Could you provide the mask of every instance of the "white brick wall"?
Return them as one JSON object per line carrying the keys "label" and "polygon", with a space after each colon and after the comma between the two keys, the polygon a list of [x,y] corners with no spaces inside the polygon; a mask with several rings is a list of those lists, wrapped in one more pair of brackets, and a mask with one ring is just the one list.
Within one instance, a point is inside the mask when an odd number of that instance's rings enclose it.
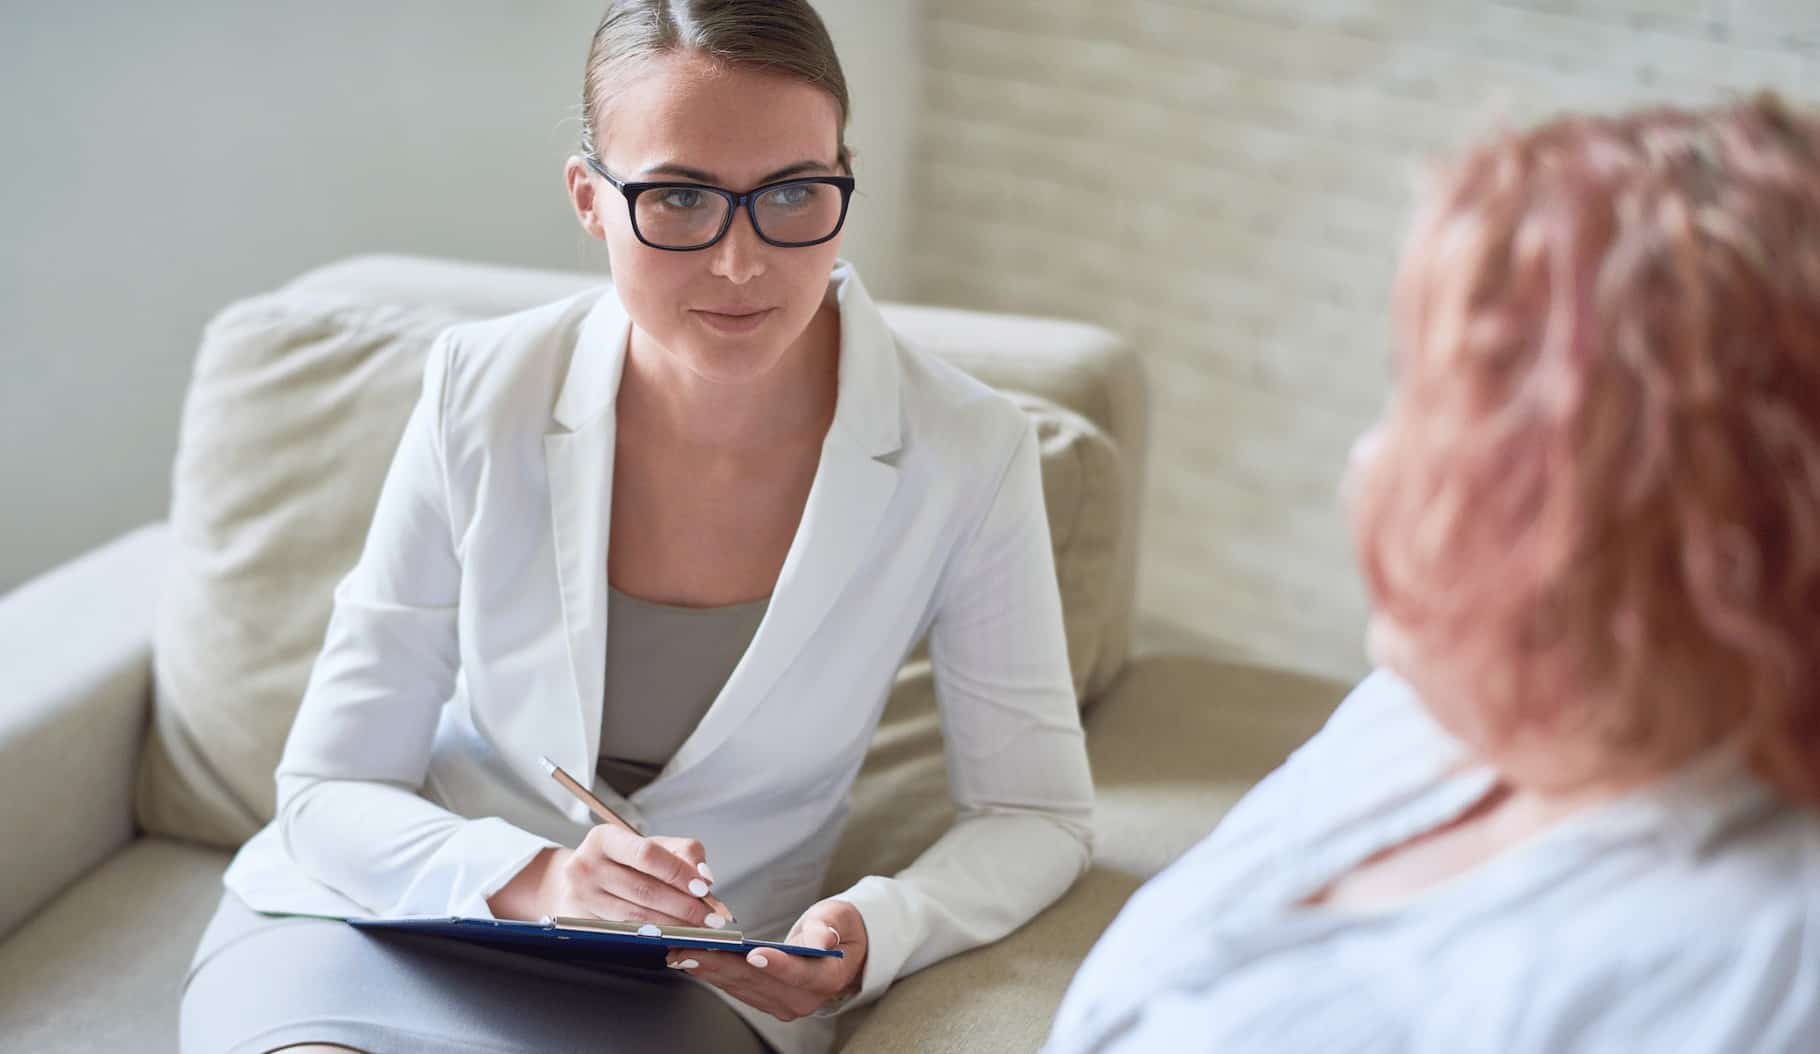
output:
{"label": "white brick wall", "polygon": [[1699,103],[1762,85],[1820,102],[1820,0],[1329,0],[926,0],[924,100],[911,180],[910,290],[917,300],[1090,319],[1124,332],[1147,356],[1155,418],[1141,585],[1144,607],[1258,662],[1346,677],[1362,672],[1363,601],[1334,494],[1347,446],[1375,414],[1385,391],[1389,279],[1420,163],[1499,120],[1527,121],[1564,108],[1610,109],[1657,97]]}

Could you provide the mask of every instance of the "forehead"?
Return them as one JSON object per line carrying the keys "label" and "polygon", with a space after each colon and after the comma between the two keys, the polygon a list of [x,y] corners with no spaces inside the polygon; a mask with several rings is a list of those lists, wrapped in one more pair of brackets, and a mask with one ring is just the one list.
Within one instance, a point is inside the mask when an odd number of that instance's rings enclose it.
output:
{"label": "forehead", "polygon": [[609,165],[631,174],[662,163],[681,165],[711,173],[730,185],[739,186],[790,165],[810,160],[834,164],[839,140],[838,106],[828,91],[788,74],[724,65],[695,53],[671,53],[655,57],[621,87],[602,123],[603,153]]}

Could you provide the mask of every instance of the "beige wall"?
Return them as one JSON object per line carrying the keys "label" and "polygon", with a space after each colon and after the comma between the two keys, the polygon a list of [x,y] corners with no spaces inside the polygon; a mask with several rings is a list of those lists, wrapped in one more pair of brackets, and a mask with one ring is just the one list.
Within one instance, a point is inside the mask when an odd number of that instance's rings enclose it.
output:
{"label": "beige wall", "polygon": [[1386,388],[1385,302],[1394,248],[1408,211],[1415,163],[1503,113],[1524,120],[1562,107],[1611,107],[1646,98],[1713,100],[1732,90],[1767,84],[1820,102],[1820,4],[1814,0],[1473,2],[1440,0],[928,0],[925,18],[926,101],[912,185],[911,287],[922,300],[1092,319],[1124,331],[1145,352],[1156,411],[1141,590],[1146,608],[1202,632],[1234,652],[1272,664],[1348,677],[1362,671],[1363,604],[1333,495],[1349,442],[1375,414]]}
{"label": "beige wall", "polygon": [[[182,393],[203,321],[230,300],[278,285],[303,269],[354,252],[400,250],[546,267],[604,268],[604,258],[577,229],[568,211],[559,170],[575,139],[574,109],[587,42],[603,5],[600,0],[516,4],[439,2],[252,4],[213,0],[160,4],[100,0],[69,4],[5,3],[0,38],[0,212],[0,590],[137,524],[163,517]],[[883,295],[902,291],[899,243],[909,130],[916,97],[915,0],[816,0],[843,55],[853,93],[862,191],[855,204],[845,248]]]}

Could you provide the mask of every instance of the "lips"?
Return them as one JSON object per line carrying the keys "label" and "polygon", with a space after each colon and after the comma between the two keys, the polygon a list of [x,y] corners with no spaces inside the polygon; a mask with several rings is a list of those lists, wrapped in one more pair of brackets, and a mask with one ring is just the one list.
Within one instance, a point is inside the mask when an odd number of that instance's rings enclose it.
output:
{"label": "lips", "polygon": [[764,324],[774,312],[773,308],[738,307],[738,308],[692,309],[692,313],[707,327],[716,331],[730,334],[747,333],[755,330]]}

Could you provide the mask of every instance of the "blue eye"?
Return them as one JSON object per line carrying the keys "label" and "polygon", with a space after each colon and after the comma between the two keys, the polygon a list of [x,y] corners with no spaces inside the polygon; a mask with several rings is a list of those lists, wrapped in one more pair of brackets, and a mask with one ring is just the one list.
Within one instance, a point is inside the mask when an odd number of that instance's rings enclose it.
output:
{"label": "blue eye", "polygon": [[675,211],[689,211],[702,207],[708,195],[701,191],[684,188],[668,188],[659,192],[659,202],[664,208]]}
{"label": "blue eye", "polygon": [[825,188],[822,184],[805,183],[780,187],[766,194],[762,203],[767,208],[791,211],[801,211],[816,206]]}

